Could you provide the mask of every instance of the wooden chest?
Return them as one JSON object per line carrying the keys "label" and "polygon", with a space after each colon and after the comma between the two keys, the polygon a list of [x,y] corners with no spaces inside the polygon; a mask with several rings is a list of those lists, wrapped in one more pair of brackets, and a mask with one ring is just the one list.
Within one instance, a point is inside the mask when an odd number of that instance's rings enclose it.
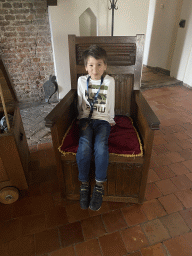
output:
{"label": "wooden chest", "polygon": [[0,121],[5,114],[6,111],[8,116],[11,115],[12,121],[10,121],[10,128],[6,131],[2,129],[2,124],[0,127],[0,192],[0,202],[2,203],[9,204],[16,201],[19,195],[18,190],[28,189],[28,185],[26,179],[28,171],[29,151],[27,142],[18,105],[18,101],[13,87],[8,73],[4,64],[0,57],[0,90],[1,94],[0,101]]}

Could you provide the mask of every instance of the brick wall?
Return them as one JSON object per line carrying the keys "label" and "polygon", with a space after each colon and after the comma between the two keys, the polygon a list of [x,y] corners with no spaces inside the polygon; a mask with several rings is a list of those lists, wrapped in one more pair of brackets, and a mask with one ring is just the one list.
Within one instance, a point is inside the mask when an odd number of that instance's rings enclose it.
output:
{"label": "brick wall", "polygon": [[50,74],[54,75],[54,70],[52,53],[50,29],[48,15],[47,0],[0,0],[0,32],[1,36],[0,53],[11,76],[19,101],[24,102],[41,101],[44,97],[43,86],[44,82],[48,80]]}

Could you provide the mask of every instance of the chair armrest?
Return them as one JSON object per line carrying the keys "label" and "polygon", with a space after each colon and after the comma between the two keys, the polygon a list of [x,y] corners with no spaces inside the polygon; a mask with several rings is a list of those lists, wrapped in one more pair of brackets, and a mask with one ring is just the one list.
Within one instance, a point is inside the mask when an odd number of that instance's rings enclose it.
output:
{"label": "chair armrest", "polygon": [[160,122],[159,120],[150,106],[140,91],[135,91],[135,100],[138,108],[141,113],[142,111],[142,114],[151,130],[159,130],[160,128]]}
{"label": "chair armrest", "polygon": [[45,118],[45,126],[49,128],[52,128],[56,122],[57,123],[62,118],[66,118],[66,114],[68,117],[70,113],[71,116],[70,117],[72,120],[77,115],[77,111],[76,106],[77,106],[76,101],[77,98],[76,97],[77,92],[76,89],[71,89],[66,95],[56,106]]}

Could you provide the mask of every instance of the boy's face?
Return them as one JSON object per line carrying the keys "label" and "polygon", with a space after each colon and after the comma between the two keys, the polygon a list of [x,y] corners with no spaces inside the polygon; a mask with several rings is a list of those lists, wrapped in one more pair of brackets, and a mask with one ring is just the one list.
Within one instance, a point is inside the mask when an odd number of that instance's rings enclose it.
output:
{"label": "boy's face", "polygon": [[93,57],[89,56],[91,57],[88,57],[87,61],[87,65],[86,65],[85,69],[91,77],[91,79],[96,80],[102,79],[101,78],[101,77],[106,69],[107,69],[107,64],[104,63],[103,59],[98,59],[98,60]]}

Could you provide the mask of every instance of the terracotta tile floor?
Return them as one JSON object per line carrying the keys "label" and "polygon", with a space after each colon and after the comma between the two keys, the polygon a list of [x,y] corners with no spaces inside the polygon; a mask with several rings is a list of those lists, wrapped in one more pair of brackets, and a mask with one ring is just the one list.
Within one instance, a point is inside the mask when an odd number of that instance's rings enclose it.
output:
{"label": "terracotta tile floor", "polygon": [[131,205],[123,203],[104,202],[100,211],[94,212],[87,210],[81,210],[78,202],[66,201],[62,199],[58,190],[55,161],[51,143],[37,145],[30,148],[31,154],[31,160],[29,168],[29,189],[21,192],[19,200],[11,205],[0,204],[0,256],[122,256],[126,255],[139,256],[192,256],[192,111],[192,91],[181,86],[150,89],[143,92],[145,97],[151,105],[161,122],[161,130],[156,131],[146,194],[146,200],[143,205]]}

